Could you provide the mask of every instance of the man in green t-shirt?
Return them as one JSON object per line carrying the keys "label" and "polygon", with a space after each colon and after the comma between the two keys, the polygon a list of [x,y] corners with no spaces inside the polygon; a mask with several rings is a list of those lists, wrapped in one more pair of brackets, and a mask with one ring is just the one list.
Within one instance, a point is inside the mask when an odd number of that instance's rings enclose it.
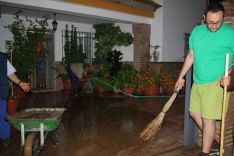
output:
{"label": "man in green t-shirt", "polygon": [[196,156],[207,156],[211,155],[215,153],[219,154],[219,145],[215,139],[215,133],[216,121],[221,119],[222,106],[223,94],[223,88],[220,82],[221,79],[224,74],[225,60],[226,53],[229,53],[229,68],[231,69],[232,62],[234,51],[234,28],[227,24],[223,23],[224,13],[224,7],[219,3],[210,3],[205,12],[205,24],[200,25],[195,28],[192,32],[189,41],[189,48],[190,50],[186,58],[183,66],[175,86],[175,88],[182,88],[184,85],[183,77],[184,77],[189,69],[193,66],[193,84],[191,92],[190,103],[190,109],[189,107],[190,114],[196,123],[202,134],[202,151]]}

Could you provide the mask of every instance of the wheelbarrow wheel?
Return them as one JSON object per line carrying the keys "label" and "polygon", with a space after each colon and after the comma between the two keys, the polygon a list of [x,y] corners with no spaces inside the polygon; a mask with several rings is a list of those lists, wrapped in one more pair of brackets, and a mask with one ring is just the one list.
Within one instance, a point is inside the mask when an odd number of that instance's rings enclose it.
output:
{"label": "wheelbarrow wheel", "polygon": [[39,133],[35,132],[32,132],[28,134],[25,141],[24,150],[24,156],[37,156],[39,155],[41,150],[40,143]]}

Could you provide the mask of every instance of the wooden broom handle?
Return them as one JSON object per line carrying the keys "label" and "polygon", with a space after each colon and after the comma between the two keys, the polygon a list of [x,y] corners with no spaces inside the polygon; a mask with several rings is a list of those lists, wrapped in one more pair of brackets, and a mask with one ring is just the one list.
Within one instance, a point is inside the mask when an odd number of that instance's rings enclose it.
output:
{"label": "wooden broom handle", "polygon": [[[224,147],[224,131],[225,125],[226,109],[226,103],[227,89],[227,85],[224,85],[223,101],[222,112],[222,116],[221,120],[222,118],[221,129],[220,144],[220,156],[223,156],[224,150],[223,151]],[[228,75],[228,69],[229,55],[227,52],[226,56],[225,69],[225,77],[229,76]]]}
{"label": "wooden broom handle", "polygon": [[225,123],[226,109],[226,97],[227,91],[227,87],[225,84],[224,89],[223,101],[222,114],[222,119],[221,130],[220,145],[220,156],[223,156],[224,150],[223,152],[224,146],[224,131]]}

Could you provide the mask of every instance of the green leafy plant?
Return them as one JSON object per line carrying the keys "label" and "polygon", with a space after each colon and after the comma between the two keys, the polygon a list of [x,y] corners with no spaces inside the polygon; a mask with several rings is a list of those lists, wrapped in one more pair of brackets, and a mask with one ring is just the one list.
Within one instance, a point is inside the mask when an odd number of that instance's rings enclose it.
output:
{"label": "green leafy plant", "polygon": [[110,51],[108,54],[107,60],[109,64],[110,62],[110,76],[111,80],[115,75],[117,75],[119,71],[121,68],[122,62],[119,61],[121,61],[123,57],[122,58],[123,53],[121,51],[113,50],[114,51]]}
{"label": "green leafy plant", "polygon": [[149,62],[157,62],[159,58],[160,52],[158,49],[161,47],[158,45],[153,45],[155,46],[152,45],[149,47],[153,48],[153,52],[145,55],[145,59],[147,59],[144,61]]}
{"label": "green leafy plant", "polygon": [[132,88],[136,88],[136,82],[134,80],[137,72],[134,68],[134,67],[126,63],[124,64],[123,64],[120,70],[116,76],[115,76],[113,80],[113,85],[114,83],[115,88],[125,88],[123,87]]}
{"label": "green leafy plant", "polygon": [[11,56],[11,61],[13,65],[17,70],[17,74],[19,78],[23,81],[28,81],[29,77],[29,76],[32,72],[36,64],[37,60],[36,48],[39,42],[43,42],[47,40],[47,38],[46,34],[48,30],[48,25],[47,21],[49,17],[45,15],[41,20],[37,19],[38,18],[33,19],[26,17],[24,19],[18,15],[22,12],[20,11],[16,12],[14,19],[16,20],[14,22],[4,27],[7,28],[13,35],[13,42],[8,47],[9,52]]}
{"label": "green leafy plant", "polygon": [[65,63],[65,64],[78,63],[83,63],[85,59],[85,54],[83,52],[83,46],[81,40],[82,39],[77,36],[78,31],[77,33],[76,26],[75,28],[73,24],[71,27],[71,32],[68,28],[68,26],[66,23],[65,30],[65,38],[64,51],[65,55],[63,59]]}
{"label": "green leafy plant", "polygon": [[150,60],[154,61],[152,62],[157,62],[158,61],[160,52],[157,50],[161,47],[159,45],[150,46],[153,48],[153,52],[150,56]]}
{"label": "green leafy plant", "polygon": [[111,66],[109,62],[107,61],[108,53],[112,50],[114,46],[127,46],[131,44],[133,40],[133,38],[131,34],[122,32],[119,26],[116,26],[112,23],[104,23],[100,24],[97,24],[93,25],[93,26],[95,30],[95,38],[96,42],[95,44],[96,52],[93,54],[95,55],[94,64],[96,64],[100,66],[101,73],[102,72],[108,72]]}

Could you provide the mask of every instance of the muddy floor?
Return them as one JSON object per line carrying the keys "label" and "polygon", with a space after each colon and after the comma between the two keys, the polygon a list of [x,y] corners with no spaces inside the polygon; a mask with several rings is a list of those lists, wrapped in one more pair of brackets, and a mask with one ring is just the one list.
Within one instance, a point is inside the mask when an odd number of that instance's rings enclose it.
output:
{"label": "muddy floor", "polygon": [[[68,100],[63,93],[59,92],[60,93],[39,93],[31,95],[29,99],[25,99],[22,103],[21,109],[33,107],[63,107],[67,109],[58,128],[54,133],[50,132],[46,140],[44,150],[39,154],[42,156],[110,156],[148,156],[157,155],[165,151],[177,148],[182,147],[183,135],[183,102],[184,98],[182,97],[177,98],[171,109],[166,116],[160,130],[153,141],[144,143],[138,140],[138,135],[146,126],[161,110],[168,98],[145,98],[137,99],[119,96],[81,96]],[[6,154],[9,156],[15,156],[19,154],[20,148],[20,136],[19,132],[13,128],[12,139],[13,140],[12,149]]]}

